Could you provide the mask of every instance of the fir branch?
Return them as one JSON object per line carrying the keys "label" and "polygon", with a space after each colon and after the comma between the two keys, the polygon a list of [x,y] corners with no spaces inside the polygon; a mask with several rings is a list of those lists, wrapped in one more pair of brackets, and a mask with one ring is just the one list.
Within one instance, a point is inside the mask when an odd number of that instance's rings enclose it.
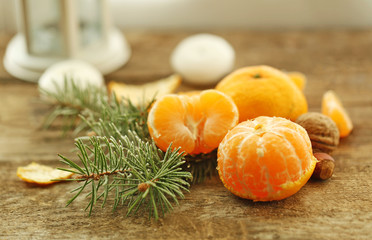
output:
{"label": "fir branch", "polygon": [[85,122],[89,129],[97,135],[102,136],[110,137],[118,134],[122,135],[126,135],[130,131],[136,132],[139,137],[144,140],[150,141],[150,137],[147,125],[148,110],[152,103],[150,103],[145,106],[142,105],[138,106],[134,106],[129,99],[123,99],[122,101],[118,101],[114,95],[109,102],[104,102],[98,116],[91,115],[87,117],[83,115],[80,115],[81,119]]}
{"label": "fir branch", "polygon": [[86,88],[82,88],[77,85],[73,79],[65,77],[63,87],[61,87],[54,82],[56,91],[49,91],[41,88],[40,91],[45,100],[52,103],[54,107],[53,108],[46,118],[43,125],[44,128],[49,128],[54,121],[59,118],[62,118],[62,124],[64,132],[70,131],[74,128],[84,129],[86,126],[85,122],[79,121],[81,115],[93,117],[94,116],[98,118],[104,103],[108,101],[107,92],[105,88],[99,88],[95,86],[87,86]]}
{"label": "fir branch", "polygon": [[92,131],[97,135],[110,137],[116,132],[110,125],[116,126],[121,134],[125,135],[129,130],[134,131],[143,139],[149,139],[149,134],[147,126],[147,120],[148,110],[152,103],[144,104],[137,106],[133,105],[129,99],[118,100],[114,94],[109,97],[105,88],[99,88],[95,86],[89,86],[83,89],[77,86],[75,82],[71,79],[66,78],[63,89],[56,84],[56,92],[51,92],[41,89],[42,94],[47,97],[48,100],[52,100],[54,107],[46,118],[44,124],[44,128],[48,128],[57,119],[62,117],[62,124],[64,132],[74,129],[74,134],[76,135],[83,130]]}
{"label": "fir branch", "polygon": [[[107,139],[113,138],[117,141],[122,141],[122,136],[128,135],[128,132],[135,132],[142,141],[153,144],[148,131],[147,124],[148,111],[152,103],[145,105],[134,106],[129,99],[117,100],[115,95],[109,97],[105,88],[99,88],[92,86],[82,89],[77,86],[73,80],[66,78],[63,88],[56,86],[57,90],[55,94],[41,89],[43,95],[53,102],[54,107],[45,121],[45,127],[50,126],[57,118],[63,118],[62,127],[65,133],[73,129],[75,135],[86,129],[88,136],[79,138],[81,142],[79,147],[92,145],[91,140],[91,136],[104,137]],[[193,177],[191,183],[200,183],[216,174],[216,155],[213,151],[211,154],[203,154],[195,156],[186,156],[186,163],[181,167],[186,171],[190,171]],[[111,145],[101,141],[101,147],[109,148]],[[89,155],[84,157],[90,157],[95,153],[90,151]],[[104,175],[110,177],[117,174]],[[115,202],[116,207],[119,203]],[[154,207],[148,206],[150,209]]]}
{"label": "fir branch", "polygon": [[216,170],[217,166],[217,150],[215,150],[210,153],[206,154],[201,154],[192,156],[190,155],[185,156],[186,163],[182,166],[185,171],[189,171],[192,175],[194,177],[190,180],[192,184],[196,184],[204,182],[206,179],[210,179],[218,175]]}
{"label": "fir branch", "polygon": [[81,195],[84,189],[90,189],[86,195],[90,199],[86,208],[91,216],[93,208],[99,200],[102,200],[102,206],[104,206],[109,196],[114,197],[114,202],[113,211],[120,204],[127,206],[127,215],[135,214],[140,209],[147,209],[149,216],[156,219],[173,209],[171,199],[178,205],[178,198],[184,198],[183,191],[188,191],[189,183],[186,181],[192,177],[189,172],[182,170],[181,166],[185,163],[183,155],[178,150],[173,152],[170,148],[164,153],[157,148],[153,142],[147,142],[140,139],[135,132],[128,131],[127,135],[122,135],[118,134],[118,139],[99,136],[94,136],[84,140],[79,138],[76,141],[75,145],[79,151],[78,156],[81,162],[81,166],[73,161],[61,156],[61,161],[74,170],[70,170],[77,174],[73,178],[67,180],[79,182],[80,186],[74,190],[75,194],[67,203],[67,206],[80,195]]}

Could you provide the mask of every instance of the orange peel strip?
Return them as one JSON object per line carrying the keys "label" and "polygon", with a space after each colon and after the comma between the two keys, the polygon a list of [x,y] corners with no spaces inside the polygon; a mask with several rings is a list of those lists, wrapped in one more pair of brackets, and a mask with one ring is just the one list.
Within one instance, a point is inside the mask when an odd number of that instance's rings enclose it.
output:
{"label": "orange peel strip", "polygon": [[73,173],[56,169],[48,166],[42,165],[34,162],[24,167],[18,167],[17,172],[17,176],[22,180],[29,183],[40,185],[48,185],[59,182],[60,181],[52,181],[52,179],[66,179],[70,178],[73,174]]}

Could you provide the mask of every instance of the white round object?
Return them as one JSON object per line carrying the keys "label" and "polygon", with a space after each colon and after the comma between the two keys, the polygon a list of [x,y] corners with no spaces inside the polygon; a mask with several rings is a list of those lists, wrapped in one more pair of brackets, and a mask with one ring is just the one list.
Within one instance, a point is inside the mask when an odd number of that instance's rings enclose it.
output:
{"label": "white round object", "polygon": [[39,88],[50,93],[57,93],[58,89],[64,90],[65,84],[65,80],[72,80],[75,84],[75,85],[81,89],[85,89],[90,86],[100,87],[104,86],[104,79],[101,73],[95,68],[91,65],[83,61],[79,60],[66,60],[52,65],[43,73],[38,82]]}
{"label": "white round object", "polygon": [[232,70],[235,62],[235,52],[231,45],[224,39],[218,36],[210,34],[197,34],[187,38],[180,42],[173,52],[171,58],[171,63],[173,70],[182,76],[186,82],[193,84],[203,85],[216,83],[218,81]]}

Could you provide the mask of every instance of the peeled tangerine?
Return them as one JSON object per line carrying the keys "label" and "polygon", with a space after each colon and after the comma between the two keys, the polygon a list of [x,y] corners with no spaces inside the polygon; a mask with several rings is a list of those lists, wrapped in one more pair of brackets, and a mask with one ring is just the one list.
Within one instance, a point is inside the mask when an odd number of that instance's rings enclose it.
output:
{"label": "peeled tangerine", "polygon": [[171,144],[173,148],[179,148],[186,153],[191,154],[208,153],[217,148],[219,144],[228,131],[238,123],[238,111],[236,106],[230,97],[216,90],[206,90],[199,92],[194,92],[191,94],[169,94],[159,98],[154,104],[149,112],[148,121],[148,126],[150,134],[156,144],[161,150],[166,151]]}
{"label": "peeled tangerine", "polygon": [[257,201],[263,201],[280,200],[288,197],[296,193],[308,180],[311,176],[314,170],[317,161],[313,155],[312,150],[311,143],[306,130],[299,125],[286,119],[278,117],[266,117],[262,116],[255,119],[246,121],[241,123],[234,128],[225,136],[218,149],[218,171],[221,179],[226,188],[236,195],[240,197]]}

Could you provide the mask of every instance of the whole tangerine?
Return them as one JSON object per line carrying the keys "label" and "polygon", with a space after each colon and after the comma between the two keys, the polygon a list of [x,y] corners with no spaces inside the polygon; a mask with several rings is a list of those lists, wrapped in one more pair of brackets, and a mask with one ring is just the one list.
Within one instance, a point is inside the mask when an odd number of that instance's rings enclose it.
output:
{"label": "whole tangerine", "polygon": [[239,113],[239,120],[240,122],[260,116],[273,116],[286,118],[294,121],[302,114],[307,112],[308,108],[306,98],[302,92],[290,78],[288,75],[281,71],[272,67],[262,65],[264,66],[254,66],[241,68],[233,72],[227,76],[217,84],[216,89],[230,96],[238,107]]}
{"label": "whole tangerine", "polygon": [[231,130],[227,134],[220,144],[218,150],[218,170],[220,178],[226,188],[234,194],[240,197],[257,201],[263,201],[280,200],[288,197],[296,193],[308,180],[311,176],[314,170],[317,161],[313,155],[311,143],[305,129],[299,125],[289,120],[278,117],[267,117],[263,116],[255,119],[246,121],[239,124]]}

